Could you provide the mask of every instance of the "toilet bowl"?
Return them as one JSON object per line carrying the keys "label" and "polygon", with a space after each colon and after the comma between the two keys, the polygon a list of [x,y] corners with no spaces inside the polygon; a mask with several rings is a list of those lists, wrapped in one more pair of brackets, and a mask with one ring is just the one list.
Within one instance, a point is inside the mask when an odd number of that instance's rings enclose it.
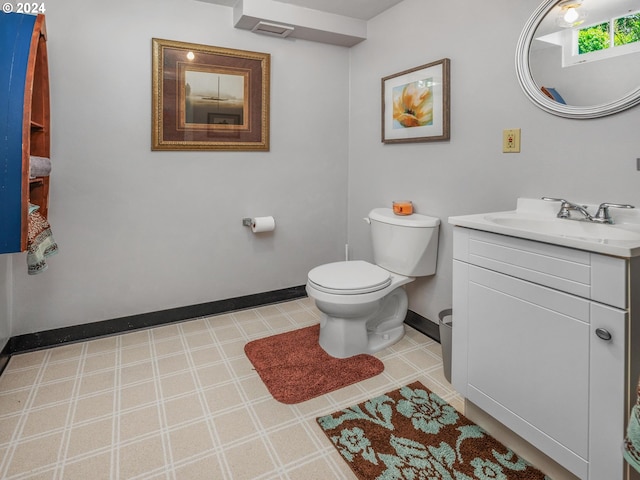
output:
{"label": "toilet bowl", "polygon": [[391,273],[377,266],[364,261],[352,261],[331,263],[317,267],[309,272],[306,288],[308,296],[314,299],[319,310],[324,314],[321,320],[319,344],[329,355],[339,358],[345,358],[361,353],[374,353],[396,342],[404,336],[404,320],[408,307],[407,295],[401,285],[411,282],[413,278]]}
{"label": "toilet bowl", "polygon": [[415,280],[415,276],[423,276],[435,273],[437,250],[439,219],[416,214],[399,217],[389,209],[380,208],[371,211],[369,217],[376,265],[362,260],[335,262],[315,267],[309,272],[306,290],[309,297],[314,299],[317,307],[322,313],[319,344],[330,356],[344,358],[363,353],[374,353],[394,344],[404,336],[404,322],[408,309],[408,300],[403,285]]}

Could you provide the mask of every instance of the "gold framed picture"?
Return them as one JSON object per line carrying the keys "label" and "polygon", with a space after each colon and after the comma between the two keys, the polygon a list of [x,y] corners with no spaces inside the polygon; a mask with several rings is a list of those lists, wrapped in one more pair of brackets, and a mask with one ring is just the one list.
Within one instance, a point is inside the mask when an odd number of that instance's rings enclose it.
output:
{"label": "gold framed picture", "polygon": [[200,150],[269,151],[270,58],[270,54],[159,39],[153,38],[152,46],[152,150]]}

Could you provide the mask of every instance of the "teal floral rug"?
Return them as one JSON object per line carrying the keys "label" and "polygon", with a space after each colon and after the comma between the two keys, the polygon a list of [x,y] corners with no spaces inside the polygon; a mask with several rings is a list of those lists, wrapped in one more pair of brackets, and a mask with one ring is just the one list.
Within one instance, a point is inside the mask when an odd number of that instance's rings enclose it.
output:
{"label": "teal floral rug", "polygon": [[409,385],[333,414],[318,418],[317,422],[359,479],[368,480],[551,480],[455,410],[452,406],[418,382]]}

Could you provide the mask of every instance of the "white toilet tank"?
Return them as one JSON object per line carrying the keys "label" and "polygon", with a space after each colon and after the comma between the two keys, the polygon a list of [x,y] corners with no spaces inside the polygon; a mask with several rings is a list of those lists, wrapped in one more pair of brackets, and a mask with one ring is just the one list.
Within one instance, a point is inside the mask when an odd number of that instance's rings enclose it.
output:
{"label": "white toilet tank", "polygon": [[412,277],[432,275],[436,270],[440,218],[416,214],[401,216],[394,214],[391,208],[375,208],[368,214],[371,222],[371,232],[375,264],[394,273]]}

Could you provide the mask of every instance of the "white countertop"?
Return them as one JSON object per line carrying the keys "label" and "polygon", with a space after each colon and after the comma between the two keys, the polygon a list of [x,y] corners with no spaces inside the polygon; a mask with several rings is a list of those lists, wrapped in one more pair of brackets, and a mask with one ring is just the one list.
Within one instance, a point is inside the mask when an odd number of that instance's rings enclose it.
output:
{"label": "white countertop", "polygon": [[[558,245],[609,255],[628,258],[640,255],[640,209],[623,209],[609,208],[615,223],[611,225],[568,219],[560,219],[556,217],[561,202],[553,202],[537,199],[519,198],[516,210],[511,211],[486,213],[449,217],[448,222],[453,225]],[[594,216],[598,205],[587,205],[589,212]],[[580,218],[580,214],[572,212],[573,217]]]}

